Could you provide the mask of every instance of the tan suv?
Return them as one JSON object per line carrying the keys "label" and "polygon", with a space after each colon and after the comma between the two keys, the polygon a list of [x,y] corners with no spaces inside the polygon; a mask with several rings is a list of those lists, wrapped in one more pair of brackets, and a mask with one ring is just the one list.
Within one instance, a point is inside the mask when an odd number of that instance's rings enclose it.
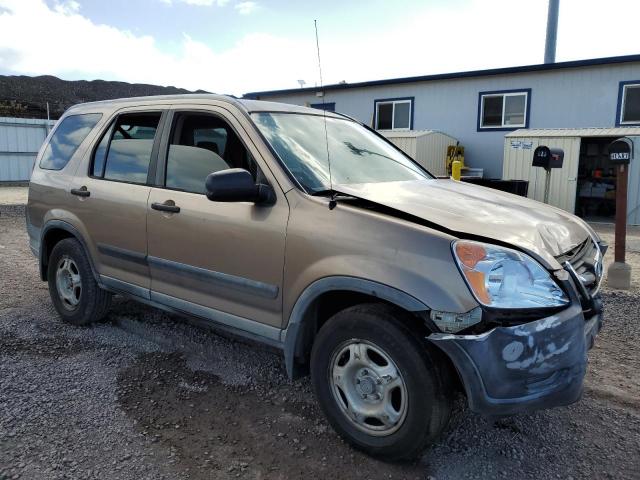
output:
{"label": "tan suv", "polygon": [[112,294],[120,294],[169,311],[188,315],[282,349],[287,372],[293,379],[310,372],[317,399],[334,429],[359,449],[390,460],[417,456],[447,426],[454,390],[461,387],[473,412],[501,415],[572,403],[581,395],[587,352],[602,324],[602,305],[598,294],[605,246],[585,222],[556,208],[478,186],[435,178],[373,130],[343,115],[303,107],[209,95],[125,99],[77,105],[64,114],[40,151],[31,179],[27,222],[31,248],[40,261],[41,278],[48,281],[53,303],[63,320],[79,326],[100,320],[106,315]]}

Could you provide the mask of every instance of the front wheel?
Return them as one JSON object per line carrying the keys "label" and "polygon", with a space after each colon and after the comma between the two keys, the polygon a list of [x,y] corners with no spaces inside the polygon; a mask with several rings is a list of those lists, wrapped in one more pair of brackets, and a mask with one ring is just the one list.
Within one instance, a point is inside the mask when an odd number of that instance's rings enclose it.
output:
{"label": "front wheel", "polygon": [[405,312],[383,304],[368,304],[348,308],[333,316],[321,329],[314,343],[311,360],[312,383],[321,407],[335,430],[355,447],[375,456],[391,460],[411,459],[420,454],[428,444],[435,440],[447,423],[451,412],[451,385],[448,366],[438,351],[426,344],[410,326],[411,320]]}

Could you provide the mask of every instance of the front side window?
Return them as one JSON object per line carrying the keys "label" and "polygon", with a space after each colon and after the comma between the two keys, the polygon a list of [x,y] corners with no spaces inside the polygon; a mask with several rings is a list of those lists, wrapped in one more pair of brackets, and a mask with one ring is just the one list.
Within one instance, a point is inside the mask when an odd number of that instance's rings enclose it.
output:
{"label": "front side window", "polygon": [[241,168],[249,171],[256,179],[257,175],[257,166],[253,158],[235,132],[226,121],[216,115],[195,113],[178,113],[175,118],[172,130],[171,139],[167,155],[165,182],[166,188],[201,194],[205,193],[205,182],[208,175],[218,171],[233,168]]}
{"label": "front side window", "polygon": [[253,113],[252,117],[258,128],[268,141],[290,173],[308,193],[318,193],[340,185],[418,180],[433,178],[402,153],[370,131],[353,121],[319,115],[280,113]]}
{"label": "front side window", "polygon": [[40,162],[40,168],[50,170],[60,170],[66,166],[77,149],[100,119],[103,114],[95,113],[91,114],[70,115],[64,118],[53,134],[44,152]]}
{"label": "front side window", "polygon": [[103,136],[95,151],[92,168],[93,176],[111,180],[142,184],[147,183],[147,177],[155,136],[161,116],[160,112],[146,113],[121,114]]}
{"label": "front side window", "polygon": [[479,129],[506,129],[527,127],[528,121],[528,109],[529,91],[520,91],[518,92],[486,92],[480,94]]}
{"label": "front side window", "polygon": [[377,100],[374,102],[375,108],[375,130],[407,130],[412,128],[413,98],[406,98],[404,99],[382,100]]}
{"label": "front side window", "polygon": [[621,85],[621,109],[619,121],[619,125],[636,125],[640,124],[640,82],[636,83],[625,83]]}

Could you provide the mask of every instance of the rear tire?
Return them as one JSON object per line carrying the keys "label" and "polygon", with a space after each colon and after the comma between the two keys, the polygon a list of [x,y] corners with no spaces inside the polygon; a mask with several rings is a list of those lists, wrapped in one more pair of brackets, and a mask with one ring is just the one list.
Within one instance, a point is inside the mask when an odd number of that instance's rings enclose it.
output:
{"label": "rear tire", "polygon": [[452,385],[451,370],[442,353],[426,343],[417,332],[410,327],[412,319],[405,311],[383,304],[365,304],[348,308],[336,314],[323,325],[314,342],[311,357],[311,374],[313,387],[321,407],[334,429],[352,445],[370,455],[388,460],[410,460],[416,457],[440,435],[450,418],[452,401]]}
{"label": "rear tire", "polygon": [[57,311],[63,321],[79,326],[86,325],[100,321],[107,314],[111,300],[111,293],[99,287],[94,277],[93,272],[86,253],[80,242],[74,238],[67,238],[57,243],[54,247],[49,258],[47,274],[50,296]]}

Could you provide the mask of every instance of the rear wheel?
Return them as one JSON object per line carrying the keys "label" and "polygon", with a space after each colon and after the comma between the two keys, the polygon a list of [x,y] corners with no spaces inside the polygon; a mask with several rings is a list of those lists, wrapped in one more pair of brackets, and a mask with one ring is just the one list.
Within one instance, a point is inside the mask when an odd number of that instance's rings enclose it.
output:
{"label": "rear wheel", "polygon": [[107,314],[112,294],[100,288],[94,278],[90,264],[83,247],[77,239],[67,238],[57,243],[52,250],[49,260],[47,273],[50,295],[57,312],[64,321],[76,325],[86,325],[100,320]]}
{"label": "rear wheel", "polygon": [[410,321],[405,312],[383,304],[368,304],[348,308],[333,316],[321,329],[314,343],[311,361],[312,383],[321,407],[335,430],[355,447],[369,454],[391,460],[411,459],[420,454],[429,443],[436,439],[448,421],[451,409],[451,383],[449,369],[440,352],[425,344],[418,334],[409,327]]}

